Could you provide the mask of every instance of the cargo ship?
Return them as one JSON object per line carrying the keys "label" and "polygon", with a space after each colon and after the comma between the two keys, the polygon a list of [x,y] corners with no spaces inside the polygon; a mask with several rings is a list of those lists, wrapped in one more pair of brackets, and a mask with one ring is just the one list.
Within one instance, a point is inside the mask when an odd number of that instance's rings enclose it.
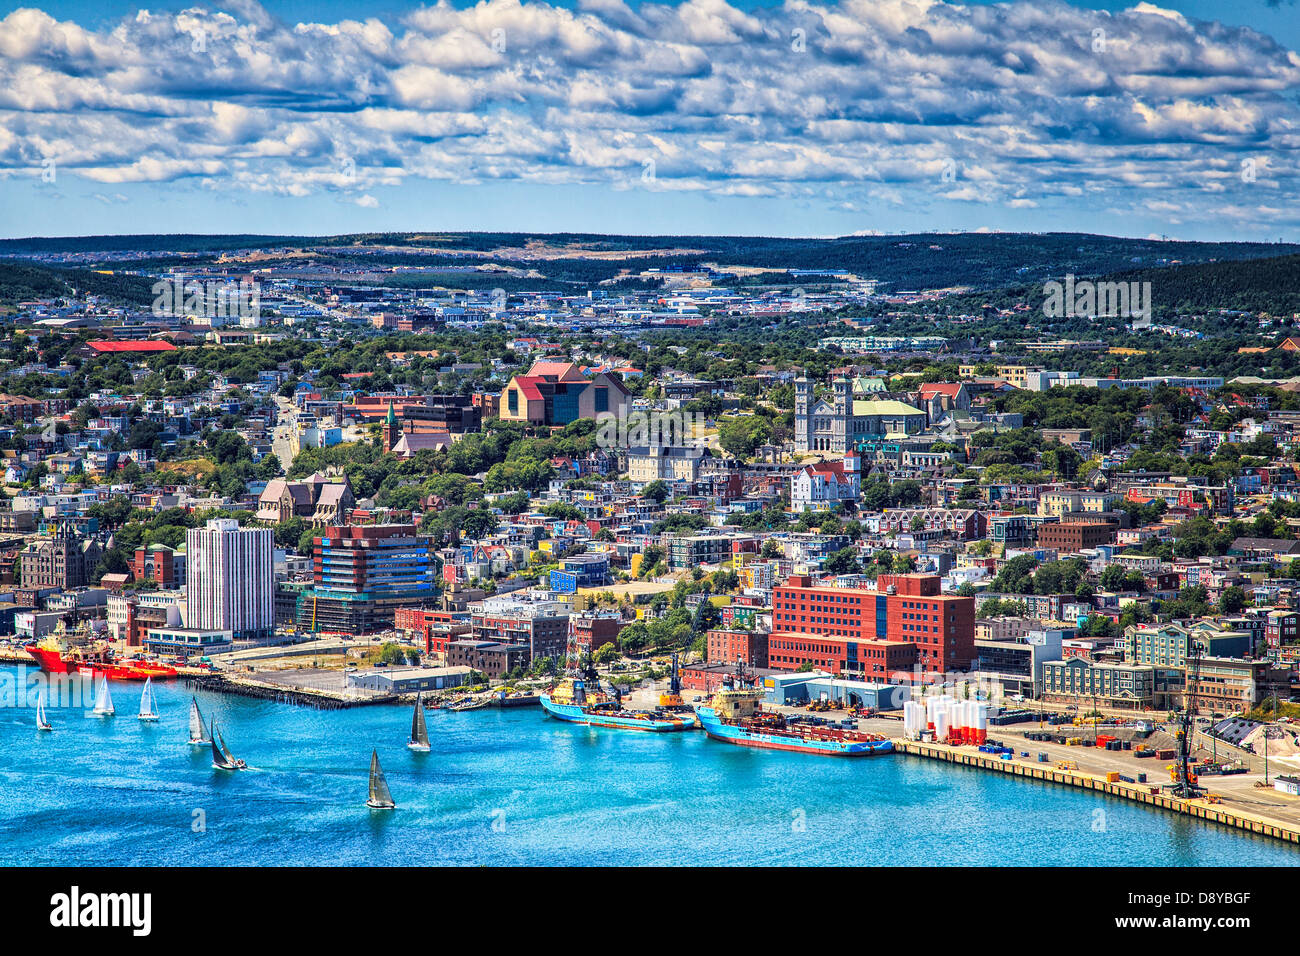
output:
{"label": "cargo ship", "polygon": [[593,726],[629,729],[656,732],[671,732],[693,729],[698,725],[694,714],[663,711],[636,711],[623,709],[618,700],[603,693],[587,693],[585,680],[567,678],[558,683],[550,692],[540,696],[540,703],[547,714],[560,720]]}
{"label": "cargo ship", "polygon": [[103,642],[76,644],[69,641],[63,633],[56,631],[54,635],[36,644],[27,645],[23,648],[45,672],[53,674],[77,674],[123,681],[162,680],[178,676],[177,669],[157,662],[136,658],[118,661],[112,650]]}
{"label": "cargo ship", "polygon": [[829,726],[792,721],[780,713],[763,711],[759,702],[764,691],[723,685],[715,694],[708,705],[697,707],[697,713],[701,725],[710,738],[742,746],[839,756],[872,756],[893,752],[892,741],[883,736]]}

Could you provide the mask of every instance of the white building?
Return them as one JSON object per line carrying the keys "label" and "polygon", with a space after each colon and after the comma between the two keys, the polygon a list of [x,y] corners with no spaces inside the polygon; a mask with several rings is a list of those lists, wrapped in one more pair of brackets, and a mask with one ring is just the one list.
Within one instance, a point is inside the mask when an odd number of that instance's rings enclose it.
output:
{"label": "white building", "polygon": [[809,509],[823,510],[841,502],[856,502],[860,495],[860,461],[856,452],[848,451],[841,462],[822,462],[805,466],[795,473],[791,480],[791,508],[796,513]]}
{"label": "white building", "polygon": [[242,529],[234,519],[213,519],[202,529],[192,529],[187,532],[188,580],[186,591],[186,627],[204,631],[230,631],[233,639],[259,639],[271,636],[274,625],[273,532],[269,529]]}

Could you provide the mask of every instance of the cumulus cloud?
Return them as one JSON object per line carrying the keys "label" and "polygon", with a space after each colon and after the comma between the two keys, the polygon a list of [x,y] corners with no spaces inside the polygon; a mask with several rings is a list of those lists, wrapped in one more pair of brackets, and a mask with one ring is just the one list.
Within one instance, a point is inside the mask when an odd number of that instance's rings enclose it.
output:
{"label": "cumulus cloud", "polygon": [[0,178],[38,173],[44,160],[99,184],[187,181],[240,196],[252,191],[301,196],[324,193],[373,209],[375,189],[419,178],[452,182],[586,183],[734,196],[827,197],[846,208],[952,202],[1030,210],[1054,203],[1087,202],[1169,216],[1291,222],[1299,214],[1279,197],[1295,194],[1300,133],[1300,56],[1255,30],[1193,20],[1145,1],[1120,12],[1093,11],[1051,0],[964,6],[933,0],[786,0],[784,6],[744,11],[723,0],[628,4],[622,0],[580,0],[574,9],[518,0],[485,0],[460,10],[443,0],[387,22],[373,17],[326,23],[280,23],[254,0],[225,0],[222,10],[147,11],[94,29],[25,7],[0,20]]}

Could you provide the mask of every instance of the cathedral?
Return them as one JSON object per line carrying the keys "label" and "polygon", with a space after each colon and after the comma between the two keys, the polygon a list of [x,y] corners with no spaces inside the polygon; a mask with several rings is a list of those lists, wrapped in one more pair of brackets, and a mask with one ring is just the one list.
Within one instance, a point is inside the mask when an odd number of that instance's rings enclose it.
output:
{"label": "cathedral", "polygon": [[927,413],[895,399],[856,397],[852,384],[846,377],[833,380],[830,400],[815,398],[813,383],[803,376],[795,381],[795,447],[797,452],[827,452],[839,455],[851,450],[857,450],[863,443],[889,436],[904,437],[922,432],[927,424]]}

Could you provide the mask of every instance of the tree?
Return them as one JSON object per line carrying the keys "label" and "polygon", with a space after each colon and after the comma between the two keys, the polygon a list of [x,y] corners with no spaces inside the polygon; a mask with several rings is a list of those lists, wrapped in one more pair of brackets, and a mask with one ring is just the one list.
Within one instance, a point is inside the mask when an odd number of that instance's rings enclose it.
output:
{"label": "tree", "polygon": [[835,552],[826,559],[823,569],[828,573],[836,575],[857,574],[861,571],[854,548],[846,547]]}
{"label": "tree", "polygon": [[461,522],[460,529],[463,534],[472,539],[483,539],[494,533],[499,523],[498,516],[492,511],[485,508],[477,508],[467,512]]}
{"label": "tree", "polygon": [[670,491],[668,486],[662,479],[656,479],[645,486],[641,491],[642,496],[661,504],[669,497]]}
{"label": "tree", "polygon": [[1224,614],[1234,614],[1239,612],[1248,604],[1246,592],[1239,586],[1234,585],[1226,588],[1220,596],[1219,607],[1220,612]]}
{"label": "tree", "polygon": [[758,446],[767,442],[772,431],[766,418],[759,417],[743,417],[724,422],[719,429],[719,444],[729,453],[738,458],[747,458],[753,455]]}
{"label": "tree", "polygon": [[1109,564],[1101,571],[1099,582],[1104,591],[1118,591],[1124,588],[1127,571],[1124,566],[1117,564]]}
{"label": "tree", "polygon": [[620,655],[617,647],[615,643],[611,642],[603,645],[595,651],[592,657],[593,661],[597,664],[608,664],[618,659]]}
{"label": "tree", "polygon": [[717,626],[720,620],[720,614],[716,606],[710,600],[704,599],[698,604],[692,621],[692,630],[696,633],[703,633]]}

